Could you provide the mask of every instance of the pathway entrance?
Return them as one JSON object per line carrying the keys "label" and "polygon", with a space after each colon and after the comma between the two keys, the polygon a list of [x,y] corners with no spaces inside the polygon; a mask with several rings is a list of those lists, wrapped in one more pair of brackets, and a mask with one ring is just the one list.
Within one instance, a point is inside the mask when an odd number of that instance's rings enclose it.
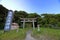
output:
{"label": "pathway entrance", "polygon": [[19,18],[22,20],[19,20],[23,23],[23,27],[24,29],[26,24],[24,23],[32,23],[33,29],[35,29],[35,22],[37,22],[37,18]]}
{"label": "pathway entrance", "polygon": [[26,36],[25,40],[37,40],[31,36],[32,31],[30,29],[26,34]]}

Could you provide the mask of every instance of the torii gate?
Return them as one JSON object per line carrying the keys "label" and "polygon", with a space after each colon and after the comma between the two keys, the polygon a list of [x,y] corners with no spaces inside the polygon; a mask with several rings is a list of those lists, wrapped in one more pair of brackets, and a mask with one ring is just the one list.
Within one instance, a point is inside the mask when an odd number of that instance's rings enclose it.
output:
{"label": "torii gate", "polygon": [[22,23],[23,21],[23,29],[25,27],[25,23],[28,22],[32,22],[33,26],[33,29],[35,29],[35,27],[34,23],[38,21],[35,20],[38,18],[20,18],[21,20]]}

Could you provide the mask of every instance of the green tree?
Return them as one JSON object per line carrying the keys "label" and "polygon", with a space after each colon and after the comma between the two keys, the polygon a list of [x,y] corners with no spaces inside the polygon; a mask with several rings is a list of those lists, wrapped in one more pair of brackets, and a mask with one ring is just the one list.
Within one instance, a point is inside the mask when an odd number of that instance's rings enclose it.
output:
{"label": "green tree", "polygon": [[9,9],[7,9],[1,5],[0,6],[0,29],[3,29],[4,27],[5,22],[8,10]]}
{"label": "green tree", "polygon": [[28,13],[28,18],[36,18],[41,16],[36,13],[30,13],[29,15]]}
{"label": "green tree", "polygon": [[27,12],[23,11],[14,11],[14,17],[13,22],[15,22],[19,24],[20,26],[20,18],[26,18],[28,16]]}

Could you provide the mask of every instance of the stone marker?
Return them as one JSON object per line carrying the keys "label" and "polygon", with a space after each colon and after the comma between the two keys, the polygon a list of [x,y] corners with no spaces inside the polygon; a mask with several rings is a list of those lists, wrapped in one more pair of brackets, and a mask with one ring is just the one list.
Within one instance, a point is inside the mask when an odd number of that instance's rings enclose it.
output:
{"label": "stone marker", "polygon": [[8,13],[5,24],[4,31],[4,32],[9,31],[10,31],[11,26],[13,17],[13,13],[14,14],[12,10],[9,10]]}
{"label": "stone marker", "polygon": [[40,31],[40,25],[38,23],[37,28],[38,26],[38,31]]}

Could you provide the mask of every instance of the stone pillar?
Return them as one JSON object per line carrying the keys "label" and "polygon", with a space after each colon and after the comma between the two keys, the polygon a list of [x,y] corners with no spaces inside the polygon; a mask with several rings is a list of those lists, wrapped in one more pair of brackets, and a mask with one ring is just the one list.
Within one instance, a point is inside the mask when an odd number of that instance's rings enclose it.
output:
{"label": "stone pillar", "polygon": [[25,20],[24,18],[23,25],[23,30],[25,26]]}
{"label": "stone pillar", "polygon": [[38,26],[38,31],[40,31],[40,25],[38,23],[37,28]]}
{"label": "stone pillar", "polygon": [[11,27],[12,21],[14,14],[12,10],[9,10],[8,13],[5,24],[4,31],[4,32],[9,31],[10,31]]}
{"label": "stone pillar", "polygon": [[33,21],[33,29],[35,29],[34,20]]}

